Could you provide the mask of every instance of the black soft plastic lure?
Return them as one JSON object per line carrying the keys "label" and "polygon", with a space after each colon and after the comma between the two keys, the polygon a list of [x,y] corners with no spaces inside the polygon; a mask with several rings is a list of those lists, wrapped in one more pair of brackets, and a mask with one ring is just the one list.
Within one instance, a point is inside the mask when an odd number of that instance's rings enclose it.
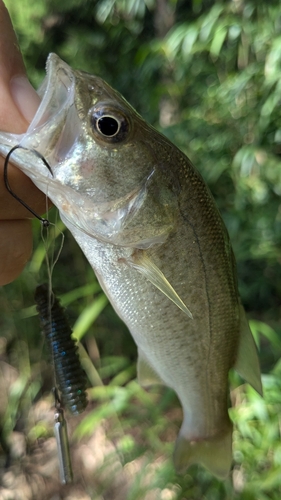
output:
{"label": "black soft plastic lure", "polygon": [[43,332],[46,338],[53,360],[55,372],[55,382],[61,396],[62,404],[74,415],[82,413],[85,409],[88,403],[86,392],[86,377],[80,363],[76,342],[71,336],[72,331],[65,315],[64,310],[59,301],[54,294],[49,295],[49,289],[47,284],[43,284],[36,287],[35,298]]}

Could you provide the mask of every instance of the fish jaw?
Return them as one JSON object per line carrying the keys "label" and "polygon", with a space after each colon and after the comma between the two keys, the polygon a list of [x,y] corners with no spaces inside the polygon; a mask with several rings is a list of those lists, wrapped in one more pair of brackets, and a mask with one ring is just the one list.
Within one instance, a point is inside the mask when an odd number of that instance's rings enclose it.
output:
{"label": "fish jaw", "polygon": [[[34,117],[27,130],[24,134],[13,134],[0,131],[0,153],[5,157],[13,147],[17,145],[21,147],[14,151],[10,160],[15,164],[29,177],[40,190],[52,198],[53,191],[56,191],[55,183],[51,183],[55,178],[55,166],[59,160],[57,157],[58,148],[62,146],[63,132],[66,123],[73,121],[73,106],[75,91],[75,82],[70,68],[54,54],[50,54],[46,63],[47,74],[41,86],[37,92],[41,100],[39,107]],[[53,174],[52,176],[44,164],[34,154],[32,150],[38,151],[50,163]],[[68,132],[68,141],[64,140],[64,145],[67,141],[69,149],[73,144],[76,138]],[[62,147],[61,153],[66,155],[66,149]],[[77,130],[78,121],[74,119]],[[75,136],[77,136],[77,131],[76,129]]]}
{"label": "fish jaw", "polygon": [[[47,61],[46,68],[46,76],[37,92],[41,100],[41,102],[36,113],[27,130],[24,134],[15,134],[0,132],[1,153],[6,154],[14,145],[19,145],[27,149],[35,149],[51,162],[54,155],[53,149],[59,138],[68,114],[69,110],[73,104],[75,93],[75,81],[71,69],[59,57],[54,54],[50,54]],[[21,169],[29,175],[29,170],[27,164],[23,164],[22,156],[21,152],[16,152],[13,157],[15,161],[19,160],[22,164]],[[34,174],[34,180],[42,175],[36,161],[33,166]],[[47,173],[44,170],[43,175]]]}

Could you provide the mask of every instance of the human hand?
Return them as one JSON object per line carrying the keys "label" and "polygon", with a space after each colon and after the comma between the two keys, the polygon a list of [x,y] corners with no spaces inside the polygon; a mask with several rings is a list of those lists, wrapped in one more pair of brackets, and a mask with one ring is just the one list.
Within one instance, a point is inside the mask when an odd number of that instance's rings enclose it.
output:
{"label": "human hand", "polygon": [[[2,0],[0,0],[0,130],[19,134],[25,132],[38,107],[40,100],[37,94],[25,76],[25,68],[8,12],[4,5]],[[6,284],[14,280],[22,271],[32,252],[32,238],[31,221],[27,219],[32,216],[19,202],[14,199],[6,189],[3,179],[3,173],[4,159],[0,158],[0,285]],[[9,164],[9,183],[14,192],[38,213],[44,213],[46,205],[46,198],[21,171]]]}

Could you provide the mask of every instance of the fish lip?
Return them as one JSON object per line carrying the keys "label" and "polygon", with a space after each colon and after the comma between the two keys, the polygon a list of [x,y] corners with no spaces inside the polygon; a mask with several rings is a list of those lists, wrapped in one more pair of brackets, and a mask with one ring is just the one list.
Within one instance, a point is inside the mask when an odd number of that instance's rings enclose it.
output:
{"label": "fish lip", "polygon": [[[15,153],[12,159],[19,163],[21,170],[29,176],[38,188],[46,194],[51,194],[52,189],[58,181],[56,180],[57,172],[56,166],[58,162],[58,149],[61,144],[61,138],[70,109],[74,110],[75,90],[75,75],[72,69],[53,52],[48,57],[46,64],[46,74],[44,79],[37,92],[42,99],[36,113],[25,134],[11,136],[12,140],[24,148],[20,153]],[[53,177],[42,162],[38,162],[38,158],[34,155],[33,150],[35,150],[43,156],[49,164],[53,173]]]}
{"label": "fish lip", "polygon": [[46,68],[46,75],[42,83],[37,91],[38,95],[42,99],[37,111],[26,132],[21,138],[20,145],[30,149],[35,149],[48,158],[51,152],[49,144],[54,135],[52,124],[56,121],[56,127],[63,123],[69,109],[74,102],[75,86],[75,76],[71,68],[54,53],[52,53],[47,57]]}
{"label": "fish lip", "polygon": [[[67,117],[70,109],[74,110],[76,78],[73,70],[55,54],[51,53],[48,57],[46,65],[46,75],[41,85],[37,91],[42,100],[33,119],[25,133],[23,135],[3,133],[5,147],[1,148],[1,152],[7,154],[14,145],[22,146],[13,155],[13,162],[29,177],[40,190],[49,196],[53,192],[58,181],[56,180],[57,172],[57,150]],[[53,172],[53,176],[43,163],[38,161],[38,157],[34,154],[34,150],[41,154],[48,162]]]}

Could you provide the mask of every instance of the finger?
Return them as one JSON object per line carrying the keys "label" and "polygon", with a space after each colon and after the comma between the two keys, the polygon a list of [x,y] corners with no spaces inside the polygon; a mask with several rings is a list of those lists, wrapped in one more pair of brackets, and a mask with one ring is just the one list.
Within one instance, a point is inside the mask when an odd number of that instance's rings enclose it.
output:
{"label": "finger", "polygon": [[0,1],[0,24],[1,28],[0,47],[0,111],[0,129],[7,131],[11,130],[15,133],[20,133],[26,130],[27,123],[24,117],[19,112],[12,96],[9,83],[12,77],[18,74],[25,75],[25,70],[18,44],[10,19],[7,9],[1,0]]}
{"label": "finger", "polygon": [[32,119],[39,105],[40,101],[39,97],[27,79],[25,72],[25,68],[8,12],[2,0],[0,0],[0,27],[1,25],[0,37],[0,130],[7,131],[11,131],[14,133],[21,133],[25,131],[29,123]]}
{"label": "finger", "polygon": [[0,48],[0,73],[1,79],[6,80],[7,84],[12,75],[19,73],[25,74],[25,69],[20,50],[18,44],[16,36],[12,25],[9,14],[2,0],[0,2],[1,35]]}
{"label": "finger", "polygon": [[[0,35],[0,130],[16,133],[24,133],[28,126],[29,122],[33,117],[41,100],[26,78],[24,65],[7,9],[1,0],[0,1],[0,24],[1,28]],[[9,183],[13,192],[29,205],[35,212],[42,213],[46,212],[46,198],[23,173],[9,164],[8,173]],[[4,160],[0,157],[0,219],[14,219],[28,217],[32,215],[17,201],[10,195],[5,186],[3,180],[3,170]]]}
{"label": "finger", "polygon": [[1,257],[0,262],[0,285],[4,285],[12,281],[19,276],[26,264],[32,252],[32,233],[31,222],[27,220],[16,220],[12,221],[0,221],[0,253]]}
{"label": "finger", "polygon": [[[31,180],[18,169],[11,164],[8,165],[8,178],[9,184],[13,192],[33,209],[36,213],[41,214],[46,212],[47,199],[45,194],[38,190]],[[5,161],[0,158],[0,219],[12,219],[31,218],[32,214],[18,201],[14,198],[12,196],[6,188],[3,178],[3,172],[2,168]]]}

